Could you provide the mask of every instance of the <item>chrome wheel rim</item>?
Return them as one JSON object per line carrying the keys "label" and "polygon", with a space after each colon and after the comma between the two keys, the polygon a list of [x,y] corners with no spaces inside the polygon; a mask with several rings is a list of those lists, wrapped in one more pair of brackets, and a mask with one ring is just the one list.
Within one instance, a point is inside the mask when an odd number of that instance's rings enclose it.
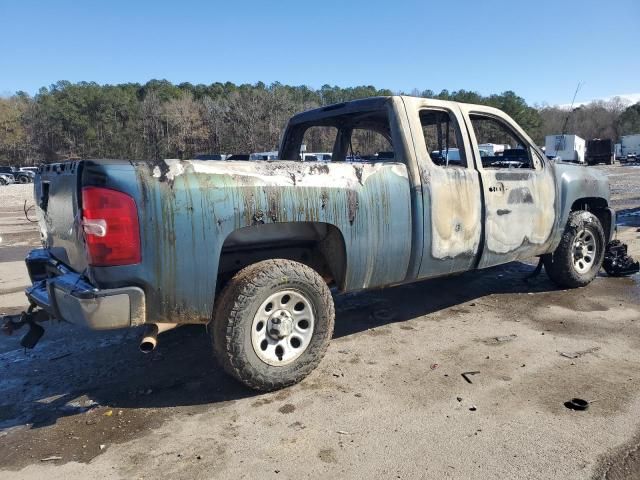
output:
{"label": "chrome wheel rim", "polygon": [[269,296],[260,306],[254,317],[251,328],[251,338],[254,351],[260,360],[272,366],[284,366],[296,360],[308,347],[313,336],[315,316],[311,303],[305,295],[295,290],[283,290]]}
{"label": "chrome wheel rim", "polygon": [[597,253],[596,239],[592,233],[586,229],[582,229],[576,236],[574,240],[572,250],[573,266],[578,273],[583,274],[589,271],[593,267]]}

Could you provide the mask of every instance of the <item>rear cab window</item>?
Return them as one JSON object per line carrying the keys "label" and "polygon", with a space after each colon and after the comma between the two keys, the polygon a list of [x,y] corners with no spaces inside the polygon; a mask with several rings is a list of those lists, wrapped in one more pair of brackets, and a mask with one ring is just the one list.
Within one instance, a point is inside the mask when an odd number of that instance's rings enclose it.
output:
{"label": "rear cab window", "polygon": [[287,134],[287,138],[283,148],[283,159],[306,161],[354,162],[372,163],[381,162],[399,162],[404,163],[402,156],[398,154],[394,142],[388,109],[385,107],[369,111],[360,111],[338,114],[305,123],[296,124]]}
{"label": "rear cab window", "polygon": [[424,109],[420,111],[420,120],[426,148],[432,162],[436,165],[445,168],[466,168],[468,163],[460,129],[454,115],[447,110],[441,109]]}
{"label": "rear cab window", "polygon": [[355,162],[365,161],[369,162],[374,161],[393,161],[395,157],[390,139],[386,137],[378,131],[365,128],[357,128],[352,130],[351,135],[348,155],[347,156],[347,161],[357,161]]}

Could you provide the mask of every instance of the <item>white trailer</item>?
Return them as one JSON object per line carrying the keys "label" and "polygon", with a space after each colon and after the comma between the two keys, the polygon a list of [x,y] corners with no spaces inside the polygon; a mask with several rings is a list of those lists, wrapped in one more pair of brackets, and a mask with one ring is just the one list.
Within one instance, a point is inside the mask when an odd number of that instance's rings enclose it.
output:
{"label": "white trailer", "polygon": [[630,159],[636,159],[640,158],[640,134],[635,134],[631,135],[621,136],[621,150],[619,159],[622,161],[627,161]]}
{"label": "white trailer", "polygon": [[575,135],[563,134],[565,135],[548,135],[545,139],[545,153],[548,158],[557,158],[563,161],[585,164],[585,140]]}
{"label": "white trailer", "polygon": [[510,145],[501,144],[486,143],[478,145],[478,149],[489,153],[489,156],[497,156],[503,153],[505,149],[510,149]]}
{"label": "white trailer", "polygon": [[615,147],[615,158],[619,159],[621,156],[622,147],[621,143],[616,143],[614,149]]}

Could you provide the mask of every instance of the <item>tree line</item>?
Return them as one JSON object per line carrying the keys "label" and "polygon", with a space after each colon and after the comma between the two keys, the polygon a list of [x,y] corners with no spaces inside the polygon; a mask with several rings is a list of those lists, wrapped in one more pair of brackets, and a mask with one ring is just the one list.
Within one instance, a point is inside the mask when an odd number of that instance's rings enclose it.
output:
{"label": "tree line", "polygon": [[[230,82],[207,85],[186,83],[175,85],[165,80],[152,80],[144,84],[134,83],[102,85],[92,82],[58,82],[32,96],[22,92],[0,99],[0,164],[26,165],[80,158],[117,158],[138,159],[189,158],[202,153],[243,153],[277,150],[281,133],[289,117],[295,113],[317,107],[364,97],[402,93],[368,86],[345,88],[327,85],[315,89],[305,86],[290,86],[277,83],[269,85],[262,83],[237,85]],[[467,90],[434,92],[413,90],[410,95],[495,106],[508,113],[541,145],[545,135],[561,133],[566,122],[565,133],[574,133],[584,138],[607,138],[618,139],[621,135],[640,132],[640,103],[630,106],[618,98],[608,101],[597,101],[577,108],[572,112],[558,107],[528,105],[524,99],[511,91],[486,96]]]}

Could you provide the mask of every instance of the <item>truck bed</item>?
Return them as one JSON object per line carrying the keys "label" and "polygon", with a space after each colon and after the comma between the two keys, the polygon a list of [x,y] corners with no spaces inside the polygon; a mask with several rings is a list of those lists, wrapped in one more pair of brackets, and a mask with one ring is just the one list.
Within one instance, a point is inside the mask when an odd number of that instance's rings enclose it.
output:
{"label": "truck bed", "polygon": [[[308,162],[190,161],[170,160],[161,164],[105,160],[46,165],[38,174],[35,190],[42,233],[49,253],[73,271],[82,274],[95,288],[110,289],[128,286],[141,288],[147,297],[148,317],[167,322],[206,323],[210,320],[220,268],[234,268],[220,259],[224,251],[242,250],[242,255],[252,255],[251,244],[275,234],[271,227],[278,227],[274,242],[297,248],[311,234],[327,236],[328,225],[335,229],[341,246],[352,261],[339,282],[342,289],[351,290],[402,282],[405,278],[411,253],[411,210],[410,190],[406,166],[401,163],[334,163]],[[135,200],[139,219],[142,257],[140,264],[116,266],[93,266],[88,264],[82,225],[81,189],[88,186],[101,186],[125,193]]]}

